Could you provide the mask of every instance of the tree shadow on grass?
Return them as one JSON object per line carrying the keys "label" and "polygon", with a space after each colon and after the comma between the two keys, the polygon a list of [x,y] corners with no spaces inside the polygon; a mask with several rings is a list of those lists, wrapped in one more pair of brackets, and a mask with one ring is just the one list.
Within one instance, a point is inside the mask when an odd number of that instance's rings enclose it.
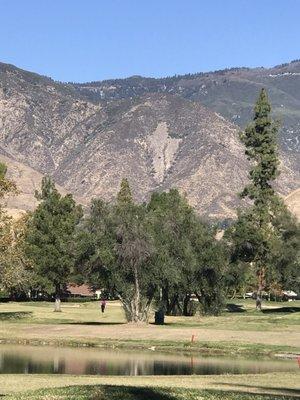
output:
{"label": "tree shadow on grass", "polygon": [[226,304],[227,311],[233,313],[243,313],[247,311],[242,307],[244,306],[232,303],[227,303],[229,304]]}
{"label": "tree shadow on grass", "polygon": [[18,312],[0,312],[0,321],[13,320],[20,319],[28,317],[31,317],[33,313],[28,311],[24,311],[20,312],[16,311]]}
{"label": "tree shadow on grass", "polygon": [[291,313],[300,312],[300,307],[292,306],[290,307],[279,307],[268,309],[262,309],[262,313],[266,314],[281,313]]}
{"label": "tree shadow on grass", "polygon": [[[182,395],[178,398],[177,394],[183,392],[182,389],[176,389],[174,393],[170,393],[170,389],[161,388],[121,386],[105,385],[86,385],[82,386],[67,386],[63,388],[42,389],[37,391],[28,392],[27,396],[21,398],[29,400],[36,399],[42,400],[51,399],[75,399],[79,398],[83,400],[174,400],[183,399]],[[184,399],[187,400],[191,398],[185,396]]]}
{"label": "tree shadow on grass", "polygon": [[131,400],[176,400],[177,396],[170,394],[168,389],[161,389],[142,387],[137,387],[111,386],[107,385],[95,390],[92,397],[93,400],[105,400],[103,399],[118,400],[122,399]]}
{"label": "tree shadow on grass", "polygon": [[96,326],[114,325],[124,325],[127,323],[125,322],[114,322],[96,321],[78,322],[70,322],[66,321],[59,324],[64,325],[64,324],[69,325],[79,325]]}
{"label": "tree shadow on grass", "polygon": [[[300,390],[296,389],[281,387],[275,387],[277,388],[265,386],[252,385],[232,383],[215,382],[216,385],[233,387],[232,392],[237,393],[244,394],[248,393],[254,394],[258,396],[260,395],[267,396],[278,396],[281,398],[279,399],[292,398],[289,396],[293,396],[293,398],[300,396]],[[256,391],[251,392],[251,389]],[[259,392],[256,392],[258,388]],[[224,393],[223,391],[219,393]],[[245,389],[244,391],[241,389]]]}

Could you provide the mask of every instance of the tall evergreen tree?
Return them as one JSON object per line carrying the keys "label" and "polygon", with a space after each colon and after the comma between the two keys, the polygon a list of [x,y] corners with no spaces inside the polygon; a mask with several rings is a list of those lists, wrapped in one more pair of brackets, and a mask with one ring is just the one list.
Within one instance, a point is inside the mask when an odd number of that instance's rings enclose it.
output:
{"label": "tall evergreen tree", "polygon": [[61,196],[55,187],[54,183],[50,177],[44,177],[42,181],[41,192],[35,194],[40,203],[35,211],[34,211],[30,220],[26,237],[27,247],[27,253],[33,263],[34,269],[37,274],[47,280],[52,287],[55,294],[55,311],[61,311],[60,304],[61,293],[63,286],[67,283],[75,261],[75,252],[74,245],[75,229],[80,220],[82,213],[81,207],[77,206],[71,195]]}
{"label": "tall evergreen tree", "polygon": [[253,201],[260,218],[260,225],[270,220],[270,211],[274,202],[278,202],[272,183],[279,174],[278,168],[279,164],[277,140],[278,132],[278,124],[270,118],[271,108],[266,91],[263,88],[255,105],[253,123],[249,124],[241,136],[241,140],[245,145],[246,149],[245,153],[252,165],[249,175],[251,183],[246,186],[241,195],[243,197],[248,197]]}
{"label": "tall evergreen tree", "polygon": [[239,261],[250,263],[257,277],[257,291],[259,307],[263,290],[279,275],[283,276],[283,264],[278,265],[275,260],[278,256],[278,249],[282,248],[285,240],[283,225],[280,221],[285,221],[285,230],[287,226],[286,221],[289,221],[290,226],[296,223],[282,201],[276,193],[273,186],[275,180],[279,174],[279,162],[277,142],[278,124],[271,119],[271,108],[266,91],[262,89],[255,105],[253,122],[249,125],[241,135],[241,139],[246,148],[245,153],[251,164],[249,176],[250,182],[241,193],[241,198],[247,198],[252,202],[252,206],[245,211],[239,213],[238,221],[231,227],[231,238],[234,244],[233,257],[233,262]]}

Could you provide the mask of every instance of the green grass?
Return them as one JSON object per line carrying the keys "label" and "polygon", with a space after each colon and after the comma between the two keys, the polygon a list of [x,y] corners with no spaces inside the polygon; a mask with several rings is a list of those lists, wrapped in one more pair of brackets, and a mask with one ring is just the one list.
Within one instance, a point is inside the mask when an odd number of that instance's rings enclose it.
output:
{"label": "green grass", "polygon": [[44,389],[32,392],[22,394],[5,396],[5,400],[65,400],[69,399],[80,400],[176,400],[218,400],[222,398],[224,400],[273,400],[277,399],[286,400],[294,400],[295,397],[284,395],[278,395],[274,394],[270,395],[250,394],[238,392],[231,392],[227,393],[223,391],[190,389],[168,388],[134,387],[104,386],[78,386],[71,387],[48,389]]}
{"label": "green grass", "polygon": [[[217,317],[205,317],[201,316],[187,317],[178,317],[166,316],[166,325],[171,328],[200,326],[204,328],[246,330],[264,331],[269,330],[284,330],[293,325],[300,325],[300,301],[288,302],[265,302],[263,312],[255,311],[255,302],[250,299],[248,300],[228,300],[229,310],[231,309],[230,305],[234,305],[234,309],[230,311],[224,311],[222,315]],[[9,303],[0,303],[0,320],[4,321],[8,320],[21,323],[48,324],[64,324],[68,323],[81,324],[106,323],[104,324],[121,323],[126,323],[123,311],[118,302],[110,302],[107,311],[104,315],[100,315],[99,302],[77,303],[62,303],[63,313],[53,313],[53,303],[45,302],[29,302],[17,303],[11,302]],[[153,321],[153,316],[149,322]]]}
{"label": "green grass", "polygon": [[21,399],[92,399],[111,400],[120,399],[145,400],[155,399],[159,400],[184,399],[210,400],[221,399],[287,399],[300,394],[297,384],[298,373],[270,373],[268,374],[252,375],[190,376],[145,376],[102,376],[40,375],[0,375],[0,393],[6,400]]}
{"label": "green grass", "polygon": [[[72,346],[87,346],[147,349],[153,346],[159,351],[203,352],[216,354],[255,355],[265,356],[280,353],[299,353],[300,301],[275,303],[276,302],[264,302],[263,312],[256,311],[254,300],[246,300],[228,301],[228,309],[219,317],[205,317],[201,316],[187,317],[166,317],[166,324],[162,326],[135,327],[126,324],[122,308],[118,302],[109,302],[105,314],[101,314],[99,308],[99,302],[77,303],[62,303],[63,313],[53,313],[53,303],[42,302],[6,303],[0,303],[0,341],[13,343],[63,345]],[[196,333],[196,342],[191,344],[191,337],[192,333]]]}

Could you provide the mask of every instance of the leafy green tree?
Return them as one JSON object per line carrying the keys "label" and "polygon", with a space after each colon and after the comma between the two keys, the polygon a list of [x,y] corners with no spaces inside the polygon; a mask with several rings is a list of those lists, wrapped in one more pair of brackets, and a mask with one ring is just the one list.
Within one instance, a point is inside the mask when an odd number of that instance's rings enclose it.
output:
{"label": "leafy green tree", "polygon": [[1,223],[0,257],[1,285],[4,290],[9,293],[11,297],[18,298],[20,295],[29,290],[32,282],[32,273],[30,260],[26,257],[25,250],[25,244],[24,240],[27,227],[27,223],[28,215],[25,215],[17,219],[7,218],[4,222],[2,218],[2,225]]}
{"label": "leafy green tree", "polygon": [[215,238],[215,232],[207,228],[205,236],[196,233],[193,243],[197,257],[197,268],[195,272],[194,286],[193,290],[197,297],[201,306],[201,313],[207,315],[219,315],[224,307],[225,301],[225,280],[228,264],[228,259],[227,248],[222,240],[218,241]]}
{"label": "leafy green tree", "polygon": [[86,220],[78,238],[78,263],[82,273],[88,277],[88,281],[95,286],[104,286],[112,293],[118,296],[123,306],[125,313],[128,322],[143,322],[148,320],[150,307],[156,288],[152,259],[155,250],[153,244],[145,206],[134,204],[127,179],[123,180],[115,204],[107,204],[100,200],[92,201],[90,215]]}
{"label": "leafy green tree", "polygon": [[220,242],[215,239],[215,231],[199,219],[192,207],[189,206],[185,198],[181,196],[177,189],[172,189],[167,193],[154,193],[148,206],[153,224],[155,234],[156,258],[159,273],[158,280],[161,287],[161,301],[167,313],[189,315],[194,312],[191,301],[192,294],[196,295],[201,305],[201,311],[205,314],[218,314],[223,307],[223,273],[227,263],[226,254]]}
{"label": "leafy green tree", "polygon": [[249,263],[255,272],[257,279],[257,292],[259,300],[258,305],[262,296],[262,291],[268,287],[275,280],[285,275],[284,271],[286,267],[283,262],[278,262],[278,258],[286,243],[287,237],[284,233],[283,220],[291,227],[296,224],[291,215],[275,191],[273,185],[275,180],[279,174],[279,163],[277,143],[278,124],[271,119],[271,110],[266,91],[262,89],[254,109],[254,118],[242,134],[241,139],[246,148],[245,153],[251,163],[251,167],[249,175],[250,181],[241,194],[241,198],[248,198],[253,204],[246,210],[239,213],[237,222],[228,230],[232,241],[232,262],[240,261]]}
{"label": "leafy green tree", "polygon": [[160,286],[161,307],[165,309],[167,315],[188,314],[188,304],[192,293],[191,282],[193,277],[191,273],[196,266],[196,257],[190,239],[190,232],[193,222],[195,216],[192,209],[180,195],[176,189],[172,189],[168,192],[154,193],[152,196],[148,206],[148,210],[151,215],[152,227],[154,233],[156,252],[156,262],[160,273],[157,278]]}
{"label": "leafy green tree", "polygon": [[0,162],[0,200],[3,199],[4,196],[8,194],[13,194],[17,192],[17,189],[15,183],[9,179],[7,179],[7,167],[4,163]]}
{"label": "leafy green tree", "polygon": [[[15,221],[10,217],[8,215],[2,204],[0,204],[0,284],[1,288],[12,294],[25,289],[28,282],[28,274],[26,270],[26,264],[25,257],[22,251],[23,250],[21,245],[23,236],[23,219],[19,221]],[[4,163],[0,163],[0,200],[3,200],[4,197],[9,194],[16,194],[17,191],[15,183],[7,178],[7,168]]]}
{"label": "leafy green tree", "polygon": [[277,238],[274,248],[272,275],[269,280],[273,283],[275,283],[284,289],[293,289],[299,293],[300,289],[300,225],[297,220],[286,208],[282,203],[281,206],[277,208],[276,216],[273,223]]}
{"label": "leafy green tree", "polygon": [[61,196],[55,187],[54,183],[50,177],[43,177],[40,193],[36,192],[36,198],[41,202],[33,213],[28,225],[28,230],[26,235],[27,249],[27,255],[32,260],[35,273],[48,282],[48,286],[52,287],[55,294],[55,311],[61,311],[60,305],[61,291],[66,284],[74,267],[75,259],[75,230],[82,216],[82,210],[80,206],[77,206],[71,195]]}

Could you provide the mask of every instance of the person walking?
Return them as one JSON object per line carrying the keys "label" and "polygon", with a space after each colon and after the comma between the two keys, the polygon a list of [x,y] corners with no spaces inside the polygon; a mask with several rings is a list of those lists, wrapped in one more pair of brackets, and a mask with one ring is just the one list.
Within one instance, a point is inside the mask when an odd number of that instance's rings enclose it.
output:
{"label": "person walking", "polygon": [[101,312],[104,313],[105,312],[106,304],[106,300],[104,299],[102,299],[101,304]]}

